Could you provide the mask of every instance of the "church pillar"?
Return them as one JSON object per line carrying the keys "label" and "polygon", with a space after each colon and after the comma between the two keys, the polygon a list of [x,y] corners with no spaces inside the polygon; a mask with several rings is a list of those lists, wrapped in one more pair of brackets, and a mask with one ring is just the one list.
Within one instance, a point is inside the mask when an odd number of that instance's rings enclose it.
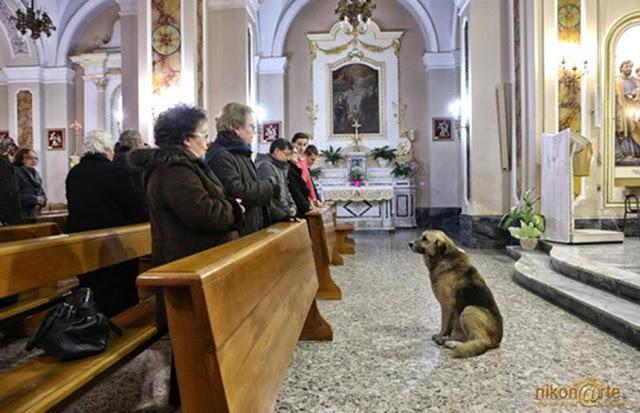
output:
{"label": "church pillar", "polygon": [[[105,93],[107,81],[106,77],[99,77],[95,78],[91,78],[96,88],[96,108],[95,106],[96,113],[97,129],[106,129],[105,120],[105,112],[106,108],[105,99]],[[117,138],[113,136],[114,140]]]}
{"label": "church pillar", "polygon": [[[508,237],[497,228],[500,217],[509,206],[510,196],[510,186],[509,171],[502,170],[500,153],[501,153],[496,97],[496,87],[507,81],[503,66],[508,60],[510,51],[506,32],[507,18],[506,2],[499,0],[471,0],[461,14],[462,21],[468,21],[468,52],[469,88],[470,86],[468,108],[469,142],[465,150],[465,167],[469,169],[469,196],[463,203],[463,209],[461,219],[461,235],[465,244],[471,246],[489,247],[503,245]],[[492,21],[496,23],[487,26],[486,21]]]}
{"label": "church pillar", "polygon": [[[208,4],[208,27],[206,38],[208,45],[208,77],[207,81],[209,90],[208,109],[212,120],[227,102],[236,102],[251,104],[251,87],[253,67],[252,62],[250,38],[250,26],[254,25],[255,19],[255,7],[254,2],[247,0],[230,1],[216,0],[210,0]],[[209,128],[213,130],[213,122]]]}
{"label": "church pillar", "polygon": [[[68,171],[69,163],[68,157],[73,150],[73,144],[67,126],[74,117],[74,107],[73,80],[75,75],[74,71],[66,67],[46,67],[32,66],[30,67],[7,67],[3,69],[7,78],[9,99],[9,128],[11,136],[19,140],[22,135],[22,145],[31,146],[39,156],[40,160],[39,170],[42,176],[44,186],[50,202],[65,202],[64,182]],[[63,136],[63,147],[49,147],[47,138],[49,129],[61,129]],[[29,106],[28,111],[18,107],[27,103]],[[19,96],[28,96],[29,99],[19,101]]]}
{"label": "church pillar", "polygon": [[[433,141],[430,135],[425,140],[428,157],[427,166],[428,170],[429,184],[427,188],[421,186],[421,190],[429,193],[427,203],[430,208],[444,208],[459,207],[461,203],[459,198],[461,177],[459,161],[460,139],[455,120],[453,121],[452,140]],[[433,131],[433,118],[448,118],[454,116],[450,111],[450,105],[460,97],[459,78],[459,54],[456,50],[451,52],[427,52],[423,58],[427,73],[428,131]]]}
{"label": "church pillar", "polygon": [[126,39],[121,43],[122,67],[122,96],[123,110],[122,129],[138,129],[138,78],[137,74],[138,62],[138,34],[137,17],[138,9],[137,0],[118,0],[120,7],[120,16],[122,32],[122,39]]}
{"label": "church pillar", "polygon": [[[258,103],[266,112],[267,121],[278,121],[282,122],[281,137],[286,138],[291,138],[287,134],[285,118],[285,79],[287,66],[288,62],[287,57],[281,56],[282,57],[260,58],[258,65]],[[260,152],[268,152],[268,146],[265,151],[261,146]]]}

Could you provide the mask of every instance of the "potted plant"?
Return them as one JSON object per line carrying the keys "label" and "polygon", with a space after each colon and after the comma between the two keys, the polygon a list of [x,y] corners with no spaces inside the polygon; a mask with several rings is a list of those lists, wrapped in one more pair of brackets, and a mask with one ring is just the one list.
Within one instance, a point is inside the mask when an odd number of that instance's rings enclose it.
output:
{"label": "potted plant", "polygon": [[386,145],[385,146],[372,149],[369,155],[378,163],[379,167],[384,167],[390,162],[394,161],[396,157],[396,149],[393,149]]}
{"label": "potted plant", "polygon": [[344,157],[341,153],[342,148],[340,147],[335,148],[335,149],[331,146],[329,146],[329,149],[325,149],[321,151],[320,152],[321,156],[325,158],[326,162],[330,162],[334,167],[339,161],[344,159]]}
{"label": "potted plant", "polygon": [[320,168],[312,168],[314,169],[310,169],[310,176],[314,179],[318,179],[322,177],[323,175],[323,170]]}
{"label": "potted plant", "polygon": [[512,206],[502,218],[498,226],[504,230],[508,230],[512,237],[520,240],[520,244],[524,249],[531,250],[535,249],[538,241],[545,229],[545,219],[543,215],[534,212],[535,206],[540,198],[535,196],[533,187],[524,193],[521,201],[518,205]]}
{"label": "potted plant", "polygon": [[391,172],[392,175],[397,178],[406,178],[410,176],[415,172],[416,168],[415,164],[411,161],[409,162],[396,162]]}
{"label": "potted plant", "polygon": [[363,170],[357,167],[353,167],[349,175],[349,179],[352,185],[353,185],[357,187],[363,186],[362,185],[364,179],[364,175]]}

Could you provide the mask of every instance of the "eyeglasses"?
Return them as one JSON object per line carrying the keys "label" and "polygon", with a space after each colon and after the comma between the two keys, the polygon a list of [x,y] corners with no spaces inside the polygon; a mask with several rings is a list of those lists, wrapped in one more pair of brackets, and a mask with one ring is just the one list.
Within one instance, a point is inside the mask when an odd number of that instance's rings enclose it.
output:
{"label": "eyeglasses", "polygon": [[253,131],[257,130],[256,129],[256,125],[252,123],[251,124],[245,125],[246,130],[247,129],[251,129]]}
{"label": "eyeglasses", "polygon": [[208,140],[208,132],[200,133],[202,132],[194,132],[191,134],[198,136],[198,137],[202,137],[204,140]]}

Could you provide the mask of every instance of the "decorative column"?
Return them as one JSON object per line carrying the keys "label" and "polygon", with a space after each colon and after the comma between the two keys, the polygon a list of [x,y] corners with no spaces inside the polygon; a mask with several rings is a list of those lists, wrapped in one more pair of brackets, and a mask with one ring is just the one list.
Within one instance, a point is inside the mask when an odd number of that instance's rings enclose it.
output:
{"label": "decorative column", "polygon": [[137,22],[138,6],[137,0],[117,0],[120,6],[120,17],[122,32],[122,38],[127,40],[121,43],[122,64],[121,64],[123,76],[121,81],[122,87],[122,95],[123,111],[122,129],[138,128],[139,111],[138,102],[138,30]]}

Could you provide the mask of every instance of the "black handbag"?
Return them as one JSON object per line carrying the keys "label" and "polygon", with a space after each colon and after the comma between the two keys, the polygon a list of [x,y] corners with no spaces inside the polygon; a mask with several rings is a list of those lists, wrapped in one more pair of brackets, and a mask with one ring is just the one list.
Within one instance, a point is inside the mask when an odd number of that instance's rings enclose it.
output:
{"label": "black handbag", "polygon": [[99,312],[93,297],[93,291],[89,288],[81,288],[72,292],[67,293],[63,302],[58,304],[50,310],[26,345],[26,350],[30,351],[34,348],[38,348],[50,355],[62,361],[74,360],[98,354],[104,351],[109,341],[111,331],[122,336],[122,331],[103,314]]}

